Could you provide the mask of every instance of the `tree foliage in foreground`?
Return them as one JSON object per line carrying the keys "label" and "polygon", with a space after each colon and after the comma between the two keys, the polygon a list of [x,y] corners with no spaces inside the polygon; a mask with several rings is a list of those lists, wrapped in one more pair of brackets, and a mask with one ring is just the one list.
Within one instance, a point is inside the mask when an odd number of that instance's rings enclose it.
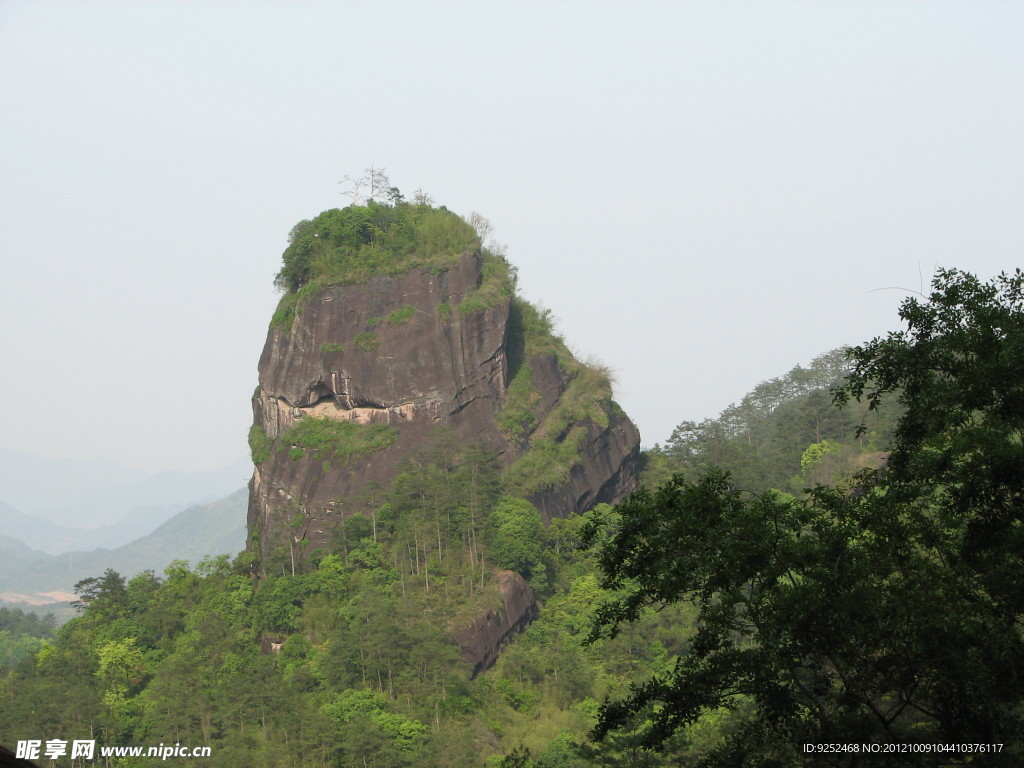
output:
{"label": "tree foliage in foreground", "polygon": [[[599,740],[626,728],[641,728],[643,744],[656,749],[709,711],[735,709],[738,727],[704,752],[704,765],[988,765],[1020,760],[1024,710],[1024,502],[1024,272],[986,282],[959,271],[941,271],[927,300],[907,299],[900,309],[908,328],[850,350],[852,373],[834,393],[838,405],[856,397],[876,409],[884,396],[896,397],[905,410],[897,425],[888,469],[865,470],[852,488],[818,487],[803,501],[770,492],[757,497],[734,489],[726,474],[712,470],[691,483],[679,475],[655,490],[635,493],[610,518],[590,524],[585,538],[597,547],[604,587],[613,594],[599,610],[593,634],[614,634],[648,607],[691,601],[699,610],[698,630],[670,670],[633,689],[626,698],[603,705],[595,735]],[[800,750],[805,743],[1001,743],[1002,754],[926,753],[808,755]]]}

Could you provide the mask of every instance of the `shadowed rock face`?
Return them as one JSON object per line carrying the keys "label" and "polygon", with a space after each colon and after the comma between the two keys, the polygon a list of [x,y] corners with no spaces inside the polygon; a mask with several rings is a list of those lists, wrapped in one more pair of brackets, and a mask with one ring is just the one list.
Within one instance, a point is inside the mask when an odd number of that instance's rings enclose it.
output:
{"label": "shadowed rock face", "polygon": [[626,416],[612,420],[607,430],[594,423],[588,423],[581,451],[585,460],[572,469],[568,483],[529,497],[530,501],[537,507],[546,526],[554,517],[563,517],[572,512],[583,512],[601,503],[615,503],[637,487],[639,452],[639,433]]}
{"label": "shadowed rock face", "polygon": [[494,663],[502,646],[517,632],[528,626],[535,616],[537,610],[534,592],[521,576],[511,571],[503,571],[498,574],[500,604],[483,612],[471,625],[458,632],[455,638],[460,647],[462,660],[472,666],[472,676],[476,675]]}
{"label": "shadowed rock face", "polygon": [[[457,305],[481,284],[481,257],[467,253],[456,266],[438,273],[416,269],[404,275],[375,277],[366,283],[328,287],[308,298],[294,321],[271,329],[259,365],[259,387],[253,399],[254,421],[272,442],[269,457],[255,468],[251,488],[248,524],[254,547],[264,557],[277,546],[289,548],[296,539],[308,539],[307,550],[330,544],[333,529],[344,516],[376,503],[411,450],[428,443],[437,426],[445,425],[464,441],[481,441],[509,467],[529,446],[511,443],[498,428],[494,417],[505,401],[509,378],[507,352],[510,312],[507,298],[483,310],[461,315]],[[618,410],[605,427],[588,421],[580,445],[580,460],[565,483],[530,495],[545,521],[587,509],[600,502],[614,502],[635,487],[640,434]],[[277,439],[300,420],[310,416],[360,424],[385,424],[394,429],[394,441],[386,447],[336,465],[315,458],[312,451],[290,453]],[[550,358],[539,356],[532,362],[542,410],[554,407],[567,385],[566,376]]]}

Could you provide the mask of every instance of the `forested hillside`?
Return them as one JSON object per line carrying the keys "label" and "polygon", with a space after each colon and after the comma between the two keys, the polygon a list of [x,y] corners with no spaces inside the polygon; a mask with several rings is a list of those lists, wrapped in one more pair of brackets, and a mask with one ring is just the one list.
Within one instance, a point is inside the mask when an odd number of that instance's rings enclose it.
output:
{"label": "forested hillside", "polygon": [[841,384],[849,370],[845,347],[817,356],[807,367],[797,366],[784,375],[760,384],[738,402],[728,407],[716,418],[680,422],[665,445],[658,445],[645,453],[643,481],[651,488],[678,472],[691,481],[710,468],[717,467],[728,471],[736,487],[759,492],[769,488],[799,494],[804,488],[817,484],[832,484],[864,468],[878,465],[891,439],[902,408],[895,396],[882,400],[875,409],[852,400],[839,409],[833,402],[831,388]]}
{"label": "forested hillside", "polygon": [[[1024,271],[985,282],[955,270],[938,270],[930,296],[904,300],[900,312],[907,328],[849,350],[850,372],[833,393],[837,403],[848,406],[857,399],[884,413],[887,398],[900,406],[884,466],[867,466],[850,481],[812,487],[800,498],[773,490],[757,494],[737,488],[723,470],[713,468],[688,481],[684,475],[633,495],[610,514],[596,516],[587,524],[583,539],[597,547],[605,598],[593,636],[611,636],[636,622],[645,608],[685,605],[697,609],[696,634],[667,674],[657,675],[601,709],[596,739],[636,729],[645,747],[662,754],[710,712],[724,707],[732,713],[726,738],[697,745],[708,766],[835,765],[1020,765],[1024,717],[1024,685],[1018,672],[1024,659],[1024,593],[1020,578],[1024,564],[1024,386],[1019,372],[1024,358]],[[830,453],[822,440],[801,456],[810,474]]]}
{"label": "forested hillside", "polygon": [[[585,646],[598,587],[594,565],[578,546],[579,517],[544,526],[528,502],[501,495],[494,457],[444,440],[409,460],[373,516],[354,515],[341,527],[333,552],[303,564],[295,577],[288,568],[257,581],[250,574],[250,556],[206,560],[194,569],[176,563],[159,576],[147,572],[126,582],[113,571],[78,584],[83,614],[60,629],[53,641],[8,670],[0,700],[0,732],[5,743],[32,738],[95,738],[102,744],[143,744],[173,741],[213,748],[204,765],[474,766],[499,763],[504,755],[529,753],[544,766],[586,766],[599,759],[614,764],[632,749],[624,743],[600,747],[601,757],[581,757],[576,747],[593,725],[600,700],[625,693],[627,682],[663,670],[668,654],[681,651],[688,612],[683,608],[661,612],[614,640]],[[541,599],[540,617],[501,654],[496,666],[474,677],[451,637],[474,618],[477,605],[498,602],[495,574],[506,567],[526,576]],[[466,523],[475,513],[483,520],[479,541],[467,535]]]}
{"label": "forested hillside", "polygon": [[577,537],[581,511],[635,488],[639,435],[613,399],[608,372],[576,360],[545,314],[515,295],[515,270],[483,237],[489,225],[479,215],[465,220],[424,200],[407,204],[396,189],[384,187],[388,199],[326,212],[295,227],[277,280],[284,294],[270,325],[253,403],[255,422],[249,436],[255,470],[250,489],[248,548],[238,556],[206,559],[192,569],[183,561],[127,580],[112,569],[76,584],[82,614],[9,671],[0,689],[0,741],[95,738],[100,745],[176,742],[212,748],[203,765],[333,766],[480,765],[530,755],[548,765],[590,765],[573,747],[596,721],[597,702],[635,676],[656,672],[682,639],[669,629],[685,611],[669,611],[625,639],[585,648],[597,576]]}
{"label": "forested hillside", "polygon": [[[672,656],[687,650],[697,610],[685,604],[651,612],[613,638],[587,643],[601,595],[597,562],[581,545],[579,532],[589,516],[553,520],[546,529],[533,506],[504,492],[496,456],[442,431],[435,442],[411,456],[370,513],[351,516],[337,529],[331,550],[300,564],[294,577],[286,557],[261,579],[252,578],[252,554],[205,561],[192,570],[183,563],[126,582],[113,572],[79,585],[83,615],[62,628],[50,645],[7,672],[0,715],[0,733],[6,742],[43,736],[72,739],[93,732],[105,744],[138,744],[170,740],[213,747],[204,765],[338,766],[523,765],[562,768],[596,765],[673,765],[726,736],[736,715],[712,709],[660,753],[640,748],[637,736],[626,733],[596,744],[588,739],[603,700],[627,695],[629,684],[669,671]],[[715,458],[752,484],[777,476],[783,490],[801,484],[800,459],[818,436],[857,451],[863,444],[854,434],[860,408],[834,413],[826,387],[843,375],[845,358],[837,351],[757,388],[738,405],[699,426],[681,425],[667,446],[647,452],[645,474],[697,473]],[[503,650],[495,666],[474,677],[451,637],[474,618],[478,606],[499,603],[495,575],[503,567],[524,575],[538,595],[539,613],[528,629]],[[885,443],[881,434],[863,440],[864,451]]]}

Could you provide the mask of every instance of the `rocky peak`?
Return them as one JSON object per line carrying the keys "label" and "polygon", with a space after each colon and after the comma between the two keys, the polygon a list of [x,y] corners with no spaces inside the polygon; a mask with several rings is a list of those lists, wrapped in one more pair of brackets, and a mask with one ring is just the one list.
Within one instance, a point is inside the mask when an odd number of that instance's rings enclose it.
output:
{"label": "rocky peak", "polygon": [[[255,465],[249,504],[249,547],[264,573],[296,570],[311,552],[336,550],[351,515],[365,511],[372,517],[407,464],[430,446],[449,440],[485,455],[497,458],[503,494],[532,501],[545,522],[616,500],[635,487],[640,435],[612,399],[607,374],[576,360],[552,330],[548,317],[514,295],[514,272],[501,257],[487,251],[463,221],[447,211],[403,204],[393,207],[373,205],[326,213],[295,228],[279,281],[286,290],[272,322],[259,364],[259,385],[253,397],[254,424],[249,436]],[[511,632],[530,620],[536,608],[533,593],[521,575],[491,568],[490,583],[498,585],[503,605],[456,629],[456,639],[476,671],[489,664]],[[428,585],[427,548],[415,539],[407,567]],[[479,554],[473,527],[470,559],[480,590],[487,579],[488,560]],[[440,560],[443,541],[438,523],[434,552]]]}
{"label": "rocky peak", "polygon": [[[460,231],[459,253],[436,249],[428,259],[406,254],[407,265],[385,262],[375,270],[352,263],[309,269],[306,282],[287,291],[271,326],[259,365],[259,386],[253,398],[254,424],[251,435],[255,463],[249,513],[251,548],[264,558],[280,545],[293,550],[296,540],[305,542],[303,549],[329,548],[336,523],[366,505],[366,487],[387,489],[403,457],[424,443],[438,426],[447,425],[461,441],[476,441],[501,458],[508,493],[530,499],[546,521],[618,499],[635,486],[639,443],[637,430],[611,399],[610,385],[600,372],[577,362],[551,330],[546,316],[515,296],[508,265]],[[284,263],[301,272],[296,251],[305,247],[315,268],[328,225],[353,208],[326,213],[297,227]],[[430,215],[464,224],[448,211],[428,209]],[[369,213],[387,212],[385,206],[374,206]]]}

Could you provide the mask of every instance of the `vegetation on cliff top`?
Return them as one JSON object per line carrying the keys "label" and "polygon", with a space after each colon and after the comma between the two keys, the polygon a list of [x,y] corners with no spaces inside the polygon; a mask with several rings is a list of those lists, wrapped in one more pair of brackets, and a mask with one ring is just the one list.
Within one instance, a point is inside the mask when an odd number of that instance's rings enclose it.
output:
{"label": "vegetation on cliff top", "polygon": [[[284,293],[271,321],[271,328],[284,325],[301,312],[305,299],[331,285],[367,282],[371,277],[404,274],[415,268],[440,272],[457,265],[461,257],[470,253],[481,254],[483,276],[481,285],[464,297],[458,310],[463,315],[491,307],[514,293],[515,271],[502,256],[500,247],[483,243],[491,225],[477,213],[466,220],[444,207],[434,207],[427,203],[407,203],[398,196],[391,204],[368,200],[363,204],[325,211],[313,219],[300,221],[289,234],[289,244],[282,256],[283,264],[274,281]],[[401,312],[412,308],[404,308],[388,319],[392,325],[409,320]]]}
{"label": "vegetation on cliff top", "polygon": [[460,256],[480,248],[479,236],[467,222],[444,207],[436,208],[423,204],[400,203],[389,205],[370,200],[364,205],[351,205],[345,208],[328,210],[313,219],[298,222],[289,235],[289,244],[283,255],[283,265],[275,280],[277,286],[287,292],[294,292],[313,280],[323,285],[364,282],[372,276],[401,274],[415,268],[441,269],[454,265]]}

